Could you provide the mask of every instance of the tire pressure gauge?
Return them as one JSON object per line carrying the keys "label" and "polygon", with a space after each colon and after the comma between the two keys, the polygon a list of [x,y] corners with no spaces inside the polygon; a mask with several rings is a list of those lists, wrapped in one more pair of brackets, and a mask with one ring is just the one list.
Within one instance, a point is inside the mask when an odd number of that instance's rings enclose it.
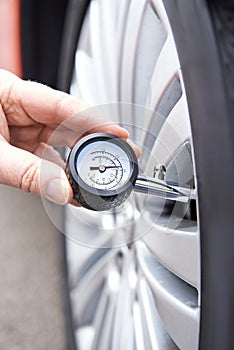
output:
{"label": "tire pressure gauge", "polygon": [[88,209],[99,211],[108,210],[118,206],[126,200],[130,194],[136,181],[138,174],[138,164],[136,156],[133,150],[126,141],[114,135],[105,133],[97,133],[87,136],[78,141],[72,149],[67,162],[66,172],[74,193],[74,199],[82,206]]}
{"label": "tire pressure gauge", "polygon": [[133,150],[126,141],[114,135],[106,133],[96,133],[87,136],[78,141],[72,149],[69,155],[66,167],[66,173],[71,184],[74,194],[74,199],[82,206],[88,209],[99,211],[105,211],[116,207],[123,203],[129,196],[133,189],[137,192],[153,195],[167,199],[186,203],[191,199],[196,199],[196,194],[191,188],[180,187],[176,184],[163,180],[147,177],[142,175],[138,175],[138,164],[136,156]]}

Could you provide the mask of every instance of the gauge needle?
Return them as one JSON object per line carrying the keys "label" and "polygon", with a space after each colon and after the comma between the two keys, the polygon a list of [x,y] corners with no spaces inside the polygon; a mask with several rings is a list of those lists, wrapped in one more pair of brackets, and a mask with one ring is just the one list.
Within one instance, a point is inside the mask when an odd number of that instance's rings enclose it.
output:
{"label": "gauge needle", "polygon": [[101,170],[99,171],[103,172],[107,169],[114,168],[120,168],[123,166],[109,166],[99,165],[101,166],[94,167],[90,167],[90,170]]}

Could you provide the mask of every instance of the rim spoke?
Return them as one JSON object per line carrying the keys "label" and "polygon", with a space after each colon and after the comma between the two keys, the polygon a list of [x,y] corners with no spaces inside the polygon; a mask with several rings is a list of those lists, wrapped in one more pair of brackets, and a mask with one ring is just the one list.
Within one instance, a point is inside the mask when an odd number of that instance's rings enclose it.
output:
{"label": "rim spoke", "polygon": [[[86,101],[91,102],[97,102],[100,98],[96,84],[95,73],[92,60],[84,51],[78,50],[76,54],[75,61],[75,76],[73,73],[73,83],[71,87],[71,94],[75,96],[79,96]],[[78,82],[79,90],[77,90],[76,86],[76,82]],[[95,82],[90,87],[90,81]]]}
{"label": "rim spoke", "polygon": [[141,311],[140,308],[139,303],[135,301],[133,305],[133,315],[134,333],[136,346],[136,350],[140,350],[145,349],[144,342],[143,328]]}
{"label": "rim spoke", "polygon": [[117,299],[117,293],[119,290],[119,283],[120,277],[119,272],[113,263],[108,272],[107,278],[100,298],[98,304],[93,323],[95,330],[95,335],[92,346],[92,350],[99,349],[106,349],[110,348],[111,341],[112,337],[112,331],[115,311]]}
{"label": "rim spoke", "polygon": [[119,0],[118,5],[119,5],[117,13],[117,27],[115,35],[116,39],[117,56],[116,60],[117,64],[117,75],[118,95],[118,101],[122,100],[121,99],[120,96],[121,92],[120,89],[121,89],[120,85],[121,77],[121,65],[122,59],[123,45],[125,34],[125,29],[128,11],[129,10],[130,2],[123,0]]}
{"label": "rim spoke", "polygon": [[105,85],[105,81],[103,78],[105,75],[105,67],[103,61],[103,56],[102,33],[101,29],[102,27],[100,17],[100,7],[99,2],[96,0],[95,1],[91,1],[90,8],[89,28],[90,34],[91,55],[93,63],[94,69],[96,73],[96,79],[99,92],[99,103],[103,104],[108,102],[108,95],[107,88]]}
{"label": "rim spoke", "polygon": [[121,92],[120,97],[122,101],[123,98],[125,102],[133,102],[133,94],[132,90],[134,82],[134,67],[133,63],[137,48],[139,35],[140,30],[146,4],[147,4],[147,0],[139,0],[136,7],[133,0],[130,4],[126,26],[126,33],[128,33],[124,39],[123,51],[122,55],[121,84]]}
{"label": "rim spoke", "polygon": [[115,35],[118,23],[115,17],[116,9],[118,4],[108,1],[110,0],[103,0],[99,2],[100,4],[100,24],[99,22],[101,32],[100,37],[99,44],[102,50],[101,55],[101,59],[103,67],[103,78],[105,81],[105,85],[107,88],[107,102],[113,102],[118,101],[118,87],[117,83],[118,77],[118,71],[117,58],[118,60],[117,51],[117,47],[116,43],[113,39]]}
{"label": "rim spoke", "polygon": [[167,15],[163,4],[162,0],[151,0],[156,12],[164,24],[166,28],[169,33],[171,32],[171,30]]}
{"label": "rim spoke", "polygon": [[95,332],[94,327],[90,326],[84,326],[82,327],[81,327],[76,330],[75,331],[75,335],[76,343],[78,344],[79,348],[79,350],[91,350],[92,346],[92,344]]}
{"label": "rim spoke", "polygon": [[[154,297],[155,305],[167,331],[179,348],[186,349],[197,349],[198,343],[197,344],[199,328],[199,313],[197,297],[195,289],[188,285],[166,269],[160,264],[156,260],[149,252],[143,243],[138,242],[137,245],[138,259],[141,270],[148,282],[151,288]],[[175,318],[171,316],[176,314],[176,322]]]}
{"label": "rim spoke", "polygon": [[157,350],[163,349],[166,350],[176,350],[177,348],[176,346],[168,335],[162,323],[155,307],[154,301],[148,285],[143,277],[139,274],[139,280],[137,293],[139,301],[140,315],[142,320],[144,332],[144,339],[146,344],[145,349],[150,350],[148,349]]}
{"label": "rim spoke", "polygon": [[131,251],[130,254],[126,254],[123,258],[122,275],[121,283],[120,285],[117,303],[116,304],[116,309],[113,329],[112,350],[124,349],[133,349],[134,343],[134,334],[132,314],[132,309],[135,298],[135,282],[136,284],[135,267],[133,266],[132,255]]}
{"label": "rim spoke", "polygon": [[[82,324],[82,319],[90,302],[100,288],[102,288],[103,281],[104,281],[108,271],[108,266],[111,260],[113,259],[117,252],[114,250],[109,250],[106,254],[93,264],[90,268],[84,275],[76,286],[71,292],[71,296],[73,308],[73,313],[76,324]],[[82,300],[82,303],[79,301]]]}
{"label": "rim spoke", "polygon": [[[155,217],[151,218],[152,213],[146,211],[142,217],[137,223],[136,233],[136,237],[140,237],[140,231],[142,234],[142,238],[149,250],[160,262],[172,272],[179,276],[188,283],[198,288],[200,284],[200,276],[198,267],[199,265],[199,237],[195,223],[188,220],[183,220],[180,218],[171,219],[161,218],[154,222]],[[152,208],[156,208],[155,201]]]}
{"label": "rim spoke", "polygon": [[138,39],[138,43],[136,51],[134,57],[135,61],[134,74],[134,78],[132,90],[134,95],[133,102],[144,106],[146,102],[146,98],[148,94],[151,77],[156,63],[159,55],[165,42],[167,37],[167,33],[161,21],[158,17],[155,11],[150,3],[148,2],[145,8],[143,17],[141,23],[141,28],[139,32]]}
{"label": "rim spoke", "polygon": [[168,117],[163,122],[163,118],[156,115],[156,119],[158,116],[159,122],[159,129],[157,137],[153,145],[149,145],[148,147],[153,146],[150,150],[148,161],[145,167],[145,171],[147,175],[152,176],[154,166],[157,166],[157,164],[161,164],[168,165],[175,155],[180,146],[186,143],[186,141],[191,139],[191,134],[185,97],[183,94],[182,96],[174,107],[171,111]]}
{"label": "rim spoke", "polygon": [[157,107],[163,94],[175,75],[176,75],[179,68],[179,64],[177,54],[175,50],[173,39],[171,35],[169,35],[163,47],[156,63],[150,84],[150,89],[148,98],[146,104],[147,107],[152,110],[155,110]]}

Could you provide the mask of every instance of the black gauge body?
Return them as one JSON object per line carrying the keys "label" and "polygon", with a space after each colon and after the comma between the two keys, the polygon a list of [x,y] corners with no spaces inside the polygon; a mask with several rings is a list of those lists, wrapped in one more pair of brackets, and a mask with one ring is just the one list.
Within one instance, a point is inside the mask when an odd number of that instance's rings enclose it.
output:
{"label": "black gauge body", "polygon": [[105,133],[95,133],[84,137],[75,144],[71,150],[67,161],[66,172],[74,193],[74,199],[82,206],[88,209],[96,211],[105,211],[116,207],[123,203],[129,196],[137,179],[138,173],[138,164],[136,156],[133,150],[127,142],[113,134]]}

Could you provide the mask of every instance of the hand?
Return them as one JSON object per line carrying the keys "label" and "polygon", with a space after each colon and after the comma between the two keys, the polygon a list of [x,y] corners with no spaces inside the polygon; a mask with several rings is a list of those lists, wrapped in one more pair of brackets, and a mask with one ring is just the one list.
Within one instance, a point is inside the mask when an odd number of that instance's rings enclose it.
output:
{"label": "hand", "polygon": [[[87,132],[109,132],[115,134],[120,137],[127,139],[128,135],[127,131],[111,123],[106,119],[94,118],[80,112],[88,107],[82,101],[62,92],[54,90],[38,83],[25,81],[6,71],[0,69],[0,183],[22,189],[28,192],[32,192],[43,196],[58,204],[64,205],[72,202],[73,193],[63,168],[63,164],[58,154],[52,147],[66,144],[70,146],[83,134]],[[62,140],[58,137],[53,139],[53,143],[48,145],[51,136],[59,125],[67,121],[66,128],[69,136],[67,141]],[[42,159],[40,158],[45,151],[48,160],[43,160],[46,171],[41,177],[41,169]],[[77,118],[70,118],[77,114]],[[72,120],[70,126],[68,120]]]}

